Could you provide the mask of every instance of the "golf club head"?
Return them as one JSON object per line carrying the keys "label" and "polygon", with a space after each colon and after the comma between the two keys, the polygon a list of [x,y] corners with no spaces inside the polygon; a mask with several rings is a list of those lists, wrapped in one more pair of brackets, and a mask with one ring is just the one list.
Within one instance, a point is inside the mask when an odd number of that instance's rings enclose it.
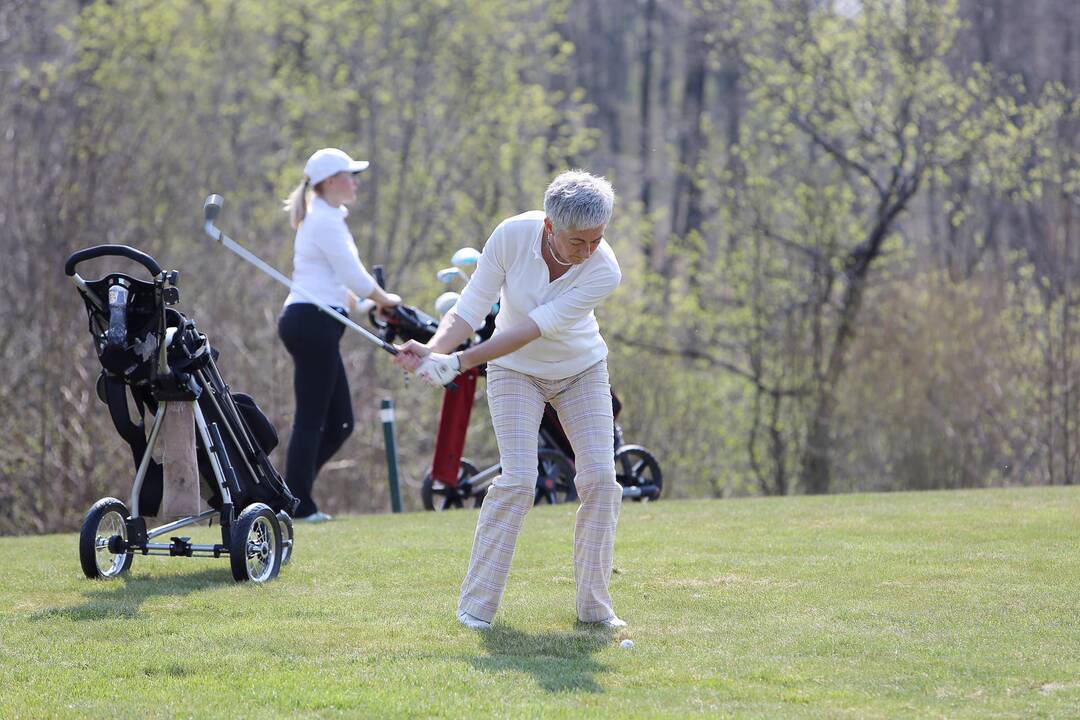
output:
{"label": "golf club head", "polygon": [[454,253],[451,259],[451,263],[460,269],[475,267],[480,257],[481,253],[472,247],[466,247],[460,249]]}
{"label": "golf club head", "polygon": [[451,267],[447,268],[443,268],[437,272],[437,277],[438,281],[444,284],[448,284],[461,275],[461,271],[455,267]]}
{"label": "golf club head", "polygon": [[220,213],[224,200],[222,196],[217,194],[211,194],[204,203],[204,217],[207,222],[214,222]]}
{"label": "golf club head", "polygon": [[455,306],[461,296],[455,292],[449,291],[441,294],[435,301],[435,308],[439,317],[443,317],[449,310]]}

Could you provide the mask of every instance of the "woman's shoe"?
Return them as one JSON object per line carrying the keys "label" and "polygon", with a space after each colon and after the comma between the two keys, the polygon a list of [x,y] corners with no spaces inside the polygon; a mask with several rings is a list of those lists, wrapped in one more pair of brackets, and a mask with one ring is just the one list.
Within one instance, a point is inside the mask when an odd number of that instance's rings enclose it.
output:
{"label": "woman's shoe", "polygon": [[306,516],[294,518],[296,522],[318,523],[333,520],[332,516],[320,511],[316,512]]}
{"label": "woman's shoe", "polygon": [[491,623],[480,619],[466,612],[462,611],[457,614],[459,622],[468,628],[480,630],[486,630],[491,628]]}

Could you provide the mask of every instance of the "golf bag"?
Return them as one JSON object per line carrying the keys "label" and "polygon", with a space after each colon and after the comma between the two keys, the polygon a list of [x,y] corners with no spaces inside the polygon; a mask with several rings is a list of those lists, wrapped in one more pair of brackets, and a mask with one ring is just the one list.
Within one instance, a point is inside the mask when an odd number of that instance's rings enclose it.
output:
{"label": "golf bag", "polygon": [[[97,395],[107,405],[115,428],[130,447],[136,472],[128,507],[109,497],[93,507],[86,520],[100,525],[102,517],[90,517],[103,502],[123,518],[116,536],[102,536],[84,523],[84,535],[91,529],[94,543],[82,548],[83,569],[89,577],[109,576],[124,571],[122,557],[134,551],[149,554],[232,556],[235,579],[270,580],[292,552],[291,514],[297,503],[267,456],[279,441],[274,427],[250,396],[231,392],[217,368],[218,352],[192,320],[171,307],[179,302],[178,272],[164,272],[152,257],[125,245],[103,245],[75,252],[67,261],[64,272],[74,280],[86,307],[89,328],[102,369],[96,382]],[[194,413],[195,460],[199,478],[199,496],[212,509],[165,526],[170,530],[220,514],[223,544],[199,546],[177,537],[170,546],[148,543],[161,529],[147,531],[145,517],[160,514],[165,479],[162,464],[154,456],[167,405],[178,411]],[[98,280],[86,281],[74,271],[80,262],[103,256],[123,257],[143,265],[154,277],[150,282],[112,271]],[[255,545],[263,562],[250,562]],[[102,540],[108,557],[102,565]]]}

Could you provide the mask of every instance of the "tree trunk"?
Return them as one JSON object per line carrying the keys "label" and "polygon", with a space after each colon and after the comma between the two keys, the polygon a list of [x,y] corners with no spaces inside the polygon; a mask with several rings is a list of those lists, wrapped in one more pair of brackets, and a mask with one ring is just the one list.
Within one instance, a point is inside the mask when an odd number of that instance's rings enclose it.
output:
{"label": "tree trunk", "polygon": [[841,302],[840,313],[828,361],[820,384],[814,409],[808,424],[806,445],[801,474],[802,485],[808,494],[828,493],[831,483],[831,437],[832,423],[840,380],[845,368],[848,350],[853,339],[871,265],[880,254],[881,248],[897,216],[905,207],[918,188],[922,173],[917,170],[910,176],[902,176],[898,172],[893,183],[883,195],[879,204],[876,222],[867,239],[848,253],[845,265],[847,287]]}
{"label": "tree trunk", "polygon": [[[641,182],[640,199],[645,217],[649,215],[652,205],[651,168],[652,128],[652,102],[651,95],[654,42],[653,35],[656,10],[656,0],[646,0],[644,18],[644,38],[642,44],[640,60],[642,69],[639,112],[641,125],[640,146]],[[650,246],[646,245],[644,249],[647,262],[650,258]]]}

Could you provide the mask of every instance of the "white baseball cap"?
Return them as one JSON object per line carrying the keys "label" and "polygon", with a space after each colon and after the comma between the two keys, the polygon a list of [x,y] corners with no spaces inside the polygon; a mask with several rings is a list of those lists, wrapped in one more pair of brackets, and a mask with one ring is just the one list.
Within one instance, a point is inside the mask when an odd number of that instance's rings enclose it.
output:
{"label": "white baseball cap", "polygon": [[313,153],[307,161],[303,170],[313,186],[338,173],[347,171],[354,173],[362,172],[369,167],[369,162],[354,160],[342,150],[335,148],[324,148]]}

